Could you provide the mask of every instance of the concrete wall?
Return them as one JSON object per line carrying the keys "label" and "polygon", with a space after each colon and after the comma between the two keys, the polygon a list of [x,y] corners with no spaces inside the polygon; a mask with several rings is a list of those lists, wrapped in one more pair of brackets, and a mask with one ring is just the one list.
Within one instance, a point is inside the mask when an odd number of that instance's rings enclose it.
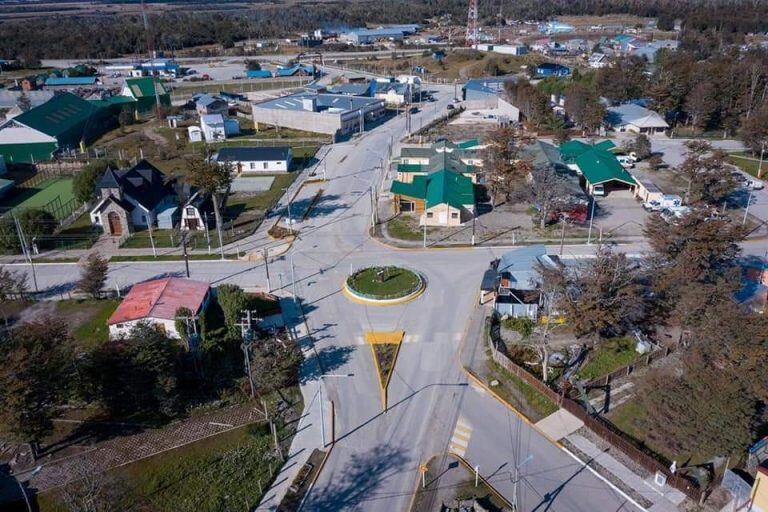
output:
{"label": "concrete wall", "polygon": [[110,341],[128,336],[132,328],[142,321],[164,328],[169,338],[180,339],[180,335],[176,329],[175,322],[167,319],[147,318],[131,321],[117,324],[109,325],[109,335]]}
{"label": "concrete wall", "polygon": [[257,105],[253,105],[253,120],[258,130],[258,124],[263,124],[330,135],[334,135],[342,129],[342,120],[339,114],[320,113],[316,112],[261,108]]}

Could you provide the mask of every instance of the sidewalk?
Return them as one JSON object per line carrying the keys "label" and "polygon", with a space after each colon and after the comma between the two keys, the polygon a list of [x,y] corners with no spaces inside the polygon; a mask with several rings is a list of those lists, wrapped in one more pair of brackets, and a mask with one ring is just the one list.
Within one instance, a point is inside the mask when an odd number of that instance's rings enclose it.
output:
{"label": "sidewalk", "polygon": [[[578,432],[579,424],[560,414],[565,411],[561,410],[536,423],[536,428],[545,427],[543,430],[553,439],[563,439],[565,444],[574,446],[579,453],[568,453],[606,480],[615,484],[638,501],[649,506],[648,510],[655,512],[675,512],[684,500],[686,495],[668,486],[662,490],[652,484],[652,476],[646,478],[642,477]],[[489,373],[484,330],[484,319],[487,306],[478,305],[472,313],[466,337],[461,346],[459,355],[462,366],[472,371],[481,381],[488,382]],[[618,449],[612,448],[618,454]]]}
{"label": "sidewalk", "polygon": [[[320,401],[322,381],[322,372],[316,352],[300,307],[293,298],[285,298],[280,298],[284,321],[292,339],[298,340],[304,355],[304,361],[301,367],[300,387],[304,402],[304,410],[286,458],[285,463],[272,486],[266,491],[262,500],[256,510],[275,511],[295,478],[299,470],[309,457],[315,448],[322,448],[321,429],[320,422],[322,417],[320,408],[324,404]],[[326,424],[330,423],[328,407],[324,408]]]}

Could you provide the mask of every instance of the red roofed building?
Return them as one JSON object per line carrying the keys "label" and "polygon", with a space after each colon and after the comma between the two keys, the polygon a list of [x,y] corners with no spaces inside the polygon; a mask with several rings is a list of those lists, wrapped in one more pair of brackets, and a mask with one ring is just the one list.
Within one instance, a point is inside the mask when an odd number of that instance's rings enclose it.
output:
{"label": "red roofed building", "polygon": [[170,338],[181,338],[175,326],[176,312],[180,307],[186,307],[195,314],[201,314],[208,305],[210,298],[210,287],[208,283],[178,278],[164,278],[140,283],[133,286],[122,302],[108,320],[110,339],[116,339],[127,336],[137,323],[143,321],[156,325],[158,329],[166,333]]}

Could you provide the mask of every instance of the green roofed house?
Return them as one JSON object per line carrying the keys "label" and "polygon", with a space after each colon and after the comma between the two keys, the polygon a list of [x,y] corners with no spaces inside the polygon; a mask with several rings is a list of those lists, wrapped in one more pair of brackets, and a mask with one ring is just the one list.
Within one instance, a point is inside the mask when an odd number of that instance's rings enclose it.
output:
{"label": "green roofed house", "polygon": [[411,211],[421,214],[420,224],[431,226],[458,226],[472,219],[475,214],[475,202],[474,185],[471,179],[459,173],[447,169],[443,169],[424,175],[414,176],[411,182],[407,183],[395,180],[392,184],[391,191],[394,196],[394,203],[396,212]]}
{"label": "green roofed house", "polygon": [[85,145],[93,141],[115,126],[116,119],[111,110],[72,94],[64,92],[55,95],[48,101],[0,124],[0,153],[8,163],[28,163],[43,160],[50,160],[57,151],[83,149]]}
{"label": "green roofed house", "polygon": [[634,191],[637,186],[637,182],[631,174],[625,170],[615,156],[611,153],[601,149],[594,148],[575,157],[575,164],[579,173],[583,176],[588,195],[603,196],[614,190],[627,190]]}
{"label": "green roofed house", "polygon": [[577,140],[570,140],[560,145],[559,149],[563,162],[573,169],[575,170],[575,159],[580,155],[592,149],[599,149],[605,151],[610,151],[616,147],[612,141],[606,140],[600,142],[593,145]]}
{"label": "green roofed house", "polygon": [[446,141],[441,141],[428,146],[406,147],[402,148],[397,169],[397,180],[410,183],[415,176],[428,174],[439,170],[446,169],[466,176],[474,183],[478,183],[478,173],[482,168],[482,158],[476,141],[467,141],[471,144],[466,147]]}
{"label": "green roofed house", "polygon": [[136,112],[137,116],[141,116],[150,114],[154,111],[156,104],[156,99],[155,88],[161,105],[167,107],[171,105],[170,95],[164,84],[157,79],[152,77],[140,77],[138,78],[126,78],[121,92],[121,96],[133,98],[136,102]]}

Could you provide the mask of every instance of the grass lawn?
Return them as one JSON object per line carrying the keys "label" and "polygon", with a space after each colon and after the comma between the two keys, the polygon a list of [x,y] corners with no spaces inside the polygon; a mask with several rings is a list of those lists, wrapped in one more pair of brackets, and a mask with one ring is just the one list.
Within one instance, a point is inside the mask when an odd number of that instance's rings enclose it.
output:
{"label": "grass lawn", "polygon": [[631,338],[616,338],[601,342],[588,356],[587,362],[578,373],[579,377],[583,379],[593,379],[606,375],[615,370],[629,364],[639,356],[635,350],[636,342]]}
{"label": "grass lawn", "polygon": [[57,234],[55,243],[57,248],[70,249],[88,249],[94,244],[102,232],[101,228],[91,225],[89,212],[86,211],[68,227]]}
{"label": "grass lawn", "polygon": [[0,206],[7,207],[36,208],[42,207],[59,197],[62,205],[70,201],[74,198],[73,187],[73,178],[66,177],[48,180],[41,183],[32,188],[19,188],[0,203]]}
{"label": "grass lawn", "polygon": [[[409,270],[397,267],[371,267],[359,271],[347,278],[347,283],[352,290],[362,295],[374,298],[387,299],[402,297],[414,292],[421,286],[421,278],[415,273]],[[383,271],[383,276],[378,274]]]}
{"label": "grass lawn", "polygon": [[230,197],[227,203],[226,210],[226,216],[230,218],[239,216],[244,211],[253,209],[266,210],[274,206],[283,194],[283,189],[286,188],[296,179],[297,173],[284,173],[280,174],[268,175],[275,178],[269,190],[252,194],[240,193],[235,194]]}
{"label": "grass lawn", "polygon": [[[418,225],[418,221],[415,217],[408,215],[399,215],[388,222],[386,226],[387,231],[392,238],[408,241],[421,241],[423,238],[423,228]],[[427,233],[428,237],[435,230],[432,228],[427,228]]]}
{"label": "grass lawn", "polygon": [[[123,504],[127,510],[131,505],[145,504],[146,510],[161,512],[173,512],[181,510],[193,510],[201,512],[224,510],[248,510],[256,506],[262,494],[259,485],[265,490],[271,481],[269,466],[270,460],[275,471],[279,462],[271,460],[272,443],[268,429],[259,429],[244,427],[196,442],[143,460],[113,471],[114,479],[126,485],[128,495]],[[63,512],[68,509],[58,502],[55,492],[38,497],[40,512]]]}
{"label": "grass lawn", "polygon": [[[185,260],[180,252],[175,254],[162,254],[155,257],[150,255],[114,256],[110,258],[110,262],[129,262],[152,261],[177,261],[182,262]],[[217,260],[221,259],[219,253],[212,253],[211,255],[205,254],[192,254],[188,255],[189,260],[193,261],[208,260]],[[237,260],[237,255],[225,253],[225,260]]]}
{"label": "grass lawn", "polygon": [[496,379],[500,384],[492,389],[507,402],[519,409],[533,421],[537,421],[557,411],[559,407],[547,397],[543,395],[534,388],[521,379],[505,369],[493,361],[489,361],[489,372],[488,381]]}
{"label": "grass lawn", "polygon": [[109,316],[115,311],[121,300],[97,300],[89,299],[87,300],[68,300],[56,302],[56,309],[59,316],[68,320],[75,342],[83,348],[91,348],[108,341],[108,330],[106,322]]}
{"label": "grass lawn", "polygon": [[[743,171],[755,177],[757,177],[759,166],[759,160],[753,160],[748,158],[755,158],[748,154],[745,155],[747,158],[743,158],[739,155],[731,154],[726,157],[727,161],[738,167]],[[764,176],[768,168],[768,164],[764,160],[763,165],[763,170]]]}
{"label": "grass lawn", "polygon": [[[180,242],[179,232],[177,230],[165,229],[152,229],[152,237],[156,248],[170,248],[179,246]],[[121,246],[123,248],[146,248],[151,247],[150,233],[149,230],[134,231],[129,238],[127,238]]]}

